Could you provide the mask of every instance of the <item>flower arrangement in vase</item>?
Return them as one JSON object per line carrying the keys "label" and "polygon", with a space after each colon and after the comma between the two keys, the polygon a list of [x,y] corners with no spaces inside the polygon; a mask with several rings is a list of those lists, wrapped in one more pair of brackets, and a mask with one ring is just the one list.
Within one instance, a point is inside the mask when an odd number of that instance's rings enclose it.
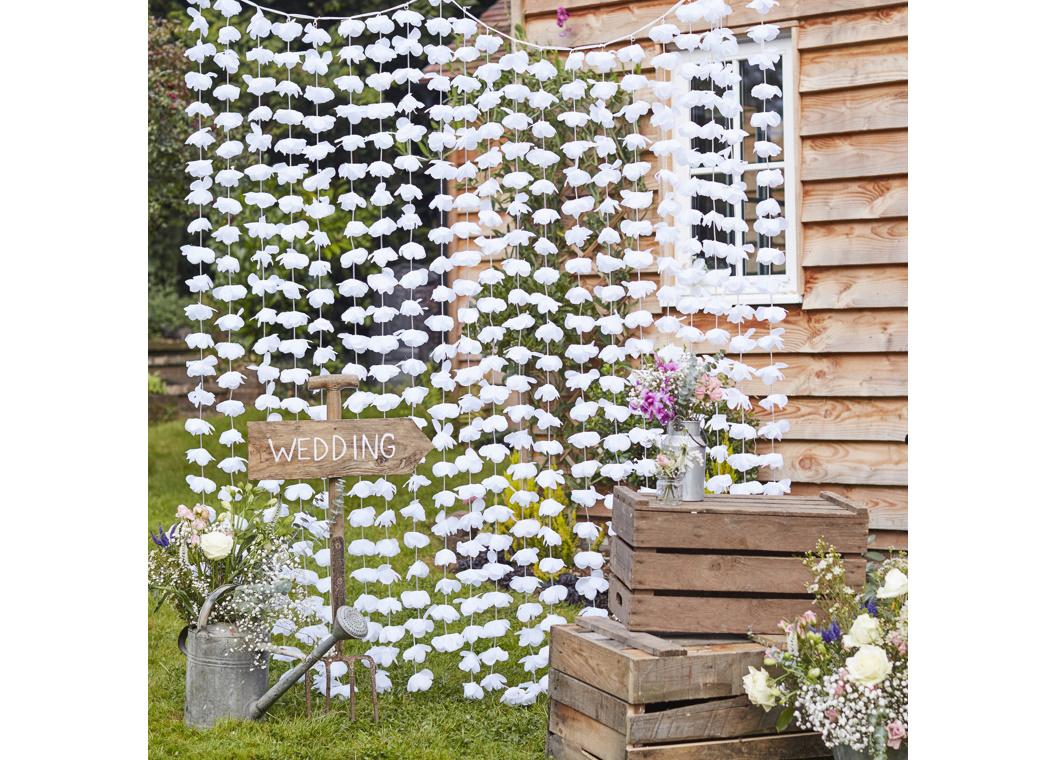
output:
{"label": "flower arrangement in vase", "polygon": [[657,468],[657,498],[661,504],[668,506],[677,504],[682,499],[683,480],[688,470],[699,466],[703,474],[704,460],[703,449],[695,444],[692,439],[683,436],[675,447],[660,446],[654,460]]}
{"label": "flower arrangement in vase", "polygon": [[148,557],[148,586],[158,608],[169,601],[187,626],[193,624],[208,596],[224,584],[242,584],[232,596],[225,597],[214,607],[213,619],[235,624],[248,648],[260,654],[269,647],[269,638],[274,624],[295,626],[306,618],[316,617],[321,598],[302,599],[302,587],[293,583],[304,571],[299,557],[291,551],[291,525],[277,517],[278,504],[269,494],[249,483],[242,489],[230,487],[222,490],[221,512],[205,505],[179,506],[176,513],[177,520],[168,532],[160,526],[158,533],[150,533],[153,544]]}
{"label": "flower arrangement in vase", "polygon": [[[726,359],[722,353],[711,356],[697,354],[683,350],[673,359],[658,354],[644,358],[644,365],[629,375],[629,407],[649,422],[662,425],[666,430],[658,448],[662,451],[674,451],[684,444],[699,454],[688,460],[682,475],[682,501],[703,501],[706,476],[722,474],[729,451],[729,442],[724,430],[715,430],[714,444],[709,451],[704,430],[726,404],[726,390],[733,387],[734,381],[725,373]],[[706,455],[710,451],[712,461],[710,466]]]}
{"label": "flower arrangement in vase", "polygon": [[846,584],[843,557],[821,540],[815,552],[807,554],[805,564],[814,578],[806,587],[815,597],[820,616],[810,610],[792,622],[780,622],[787,638],[785,647],[772,646],[769,641],[764,664],[777,675],[764,669],[750,668],[742,683],[751,702],[767,710],[781,705],[776,728],[783,731],[793,718],[800,728],[819,732],[836,758],[880,760],[905,757],[908,734],[908,591],[906,556],[887,558],[869,572],[864,592],[857,593]]}
{"label": "flower arrangement in vase", "polygon": [[629,378],[629,407],[649,421],[666,426],[671,424],[702,420],[714,414],[718,403],[724,400],[724,389],[733,385],[733,381],[722,372],[723,355],[703,356],[684,350],[676,360],[667,360],[658,355],[645,357],[642,368],[633,370]]}

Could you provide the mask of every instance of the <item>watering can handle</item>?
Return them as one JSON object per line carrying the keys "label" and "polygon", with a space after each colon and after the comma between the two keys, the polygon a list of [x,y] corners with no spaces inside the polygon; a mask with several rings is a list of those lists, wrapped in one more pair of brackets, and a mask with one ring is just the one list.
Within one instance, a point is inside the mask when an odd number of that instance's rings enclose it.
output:
{"label": "watering can handle", "polygon": [[238,587],[241,583],[229,583],[221,586],[214,590],[206,599],[200,610],[197,625],[199,629],[205,627],[208,622],[208,618],[214,606],[222,595]]}
{"label": "watering can handle", "polygon": [[[216,603],[223,594],[238,587],[240,584],[235,583],[223,585],[214,590],[206,599],[200,611],[196,628],[200,629],[206,625],[209,615]],[[187,641],[191,625],[187,625],[183,627],[178,636],[177,644],[181,652],[186,655],[188,654]]]}

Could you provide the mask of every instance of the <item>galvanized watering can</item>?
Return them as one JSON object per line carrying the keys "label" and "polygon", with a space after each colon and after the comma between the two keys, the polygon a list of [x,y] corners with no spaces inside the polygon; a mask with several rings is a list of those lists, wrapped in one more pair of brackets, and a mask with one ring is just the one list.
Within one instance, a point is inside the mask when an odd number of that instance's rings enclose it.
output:
{"label": "galvanized watering can", "polygon": [[276,684],[268,689],[268,655],[264,652],[258,660],[256,652],[248,649],[245,640],[235,625],[221,622],[209,623],[209,616],[222,595],[236,588],[240,584],[226,584],[211,593],[200,610],[197,624],[184,628],[177,643],[187,658],[184,722],[193,727],[208,728],[220,719],[229,718],[256,720],[338,642],[349,637],[364,638],[367,633],[367,621],[355,610],[346,606],[340,606],[335,615],[332,634],[320,642],[310,655],[282,676]]}

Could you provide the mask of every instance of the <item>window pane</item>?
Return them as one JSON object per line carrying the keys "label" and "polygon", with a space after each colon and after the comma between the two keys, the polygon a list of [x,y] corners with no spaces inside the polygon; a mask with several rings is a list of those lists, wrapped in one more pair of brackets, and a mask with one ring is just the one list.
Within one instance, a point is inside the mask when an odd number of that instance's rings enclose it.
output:
{"label": "window pane", "polygon": [[[702,106],[696,106],[691,109],[691,119],[695,124],[702,126],[714,121],[725,129],[730,127],[729,120],[724,117],[713,108]],[[694,149],[700,153],[717,152],[722,153],[726,146],[724,142],[705,138],[695,138],[691,142]],[[710,90],[721,96],[726,89],[709,80],[693,79],[691,85],[691,89],[706,92]]]}
{"label": "window pane", "polygon": [[783,136],[783,96],[778,96],[767,100],[765,110],[774,111],[780,115],[782,121],[779,125],[765,129],[756,129],[751,127],[751,116],[755,113],[762,111],[762,101],[752,96],[752,90],[756,85],[765,81],[782,89],[784,61],[782,57],[775,65],[775,69],[764,71],[744,60],[740,61],[741,69],[741,102],[743,106],[743,117],[742,128],[748,132],[749,136],[745,138],[743,148],[743,157],[749,164],[768,160],[758,158],[753,151],[755,141],[769,141],[781,147],[781,154],[775,160],[782,160],[784,147]]}
{"label": "window pane", "polygon": [[[691,207],[705,216],[713,211],[717,214],[727,217],[731,217],[736,213],[733,205],[719,200],[714,200],[705,196],[696,196],[691,199]],[[694,225],[692,229],[692,236],[702,242],[711,240],[728,243],[733,243],[736,235],[719,229],[709,222]],[[728,266],[725,259],[701,254],[709,269],[721,269]],[[721,174],[703,175],[703,179],[709,179],[713,181],[728,183],[731,178]]]}
{"label": "window pane", "polygon": [[754,246],[755,250],[749,254],[746,271],[747,275],[762,274],[786,274],[786,266],[774,264],[771,269],[766,265],[759,266],[757,262],[757,252],[760,247],[769,247],[778,249],[786,253],[786,235],[782,232],[770,238],[757,234],[754,229],[757,203],[771,197],[777,201],[780,206],[782,215],[787,216],[784,201],[784,187],[774,188],[758,187],[756,183],[756,172],[748,172],[745,176],[748,187],[747,192],[748,202],[744,204],[744,210],[745,220],[749,228],[746,240]]}

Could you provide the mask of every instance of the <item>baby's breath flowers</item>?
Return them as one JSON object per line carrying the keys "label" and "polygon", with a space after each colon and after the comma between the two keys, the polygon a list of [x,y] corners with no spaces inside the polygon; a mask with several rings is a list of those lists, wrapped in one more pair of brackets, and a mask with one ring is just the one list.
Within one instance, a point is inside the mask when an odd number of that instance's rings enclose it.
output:
{"label": "baby's breath flowers", "polygon": [[813,576],[806,589],[816,597],[816,606],[824,615],[809,611],[792,622],[779,623],[787,638],[784,648],[768,645],[764,663],[776,676],[762,669],[750,668],[743,685],[751,702],[767,709],[783,704],[777,727],[783,730],[793,718],[800,728],[820,732],[827,747],[845,746],[868,755],[874,760],[884,760],[889,749],[900,750],[908,739],[908,639],[907,635],[908,603],[907,563],[904,556],[888,558],[870,572],[864,592],[857,594],[846,582],[844,562],[840,554],[821,540],[816,550],[806,555],[805,564]]}
{"label": "baby's breath flowers", "polygon": [[217,587],[229,583],[240,584],[233,594],[225,595],[213,610],[210,620],[234,623],[243,637],[243,646],[260,654],[267,648],[272,629],[277,623],[295,630],[297,625],[315,616],[315,610],[302,599],[303,589],[292,582],[302,570],[300,558],[290,550],[291,526],[275,517],[274,501],[267,493],[250,484],[243,489],[226,488],[221,514],[204,505],[178,507],[176,514],[178,521],[167,531],[152,535],[153,546],[148,556],[148,583],[157,607],[169,601],[187,625],[194,623],[205,600]]}

